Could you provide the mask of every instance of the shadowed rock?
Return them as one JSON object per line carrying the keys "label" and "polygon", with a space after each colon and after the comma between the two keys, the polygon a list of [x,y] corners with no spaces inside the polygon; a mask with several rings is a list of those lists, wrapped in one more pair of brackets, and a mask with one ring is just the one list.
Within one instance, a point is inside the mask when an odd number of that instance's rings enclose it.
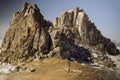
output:
{"label": "shadowed rock", "polygon": [[[100,31],[96,28],[95,24],[90,21],[88,16],[87,15],[84,11],[83,9],[79,9],[78,7],[72,10],[68,11],[67,11],[63,13],[62,14],[60,18],[55,18],[54,23],[54,27],[52,31],[50,33],[53,44],[53,48],[57,47],[61,47],[62,49],[61,55],[63,58],[67,56],[67,58],[73,57],[72,58],[78,59],[78,61],[83,62],[92,62],[97,63],[101,65],[108,66],[114,66],[114,65],[113,61],[109,58],[108,59],[107,54],[112,55],[117,55],[119,54],[119,50],[117,50],[115,44],[109,39],[103,36]],[[93,55],[96,54],[97,56],[97,57]],[[69,55],[66,54],[68,53]]]}

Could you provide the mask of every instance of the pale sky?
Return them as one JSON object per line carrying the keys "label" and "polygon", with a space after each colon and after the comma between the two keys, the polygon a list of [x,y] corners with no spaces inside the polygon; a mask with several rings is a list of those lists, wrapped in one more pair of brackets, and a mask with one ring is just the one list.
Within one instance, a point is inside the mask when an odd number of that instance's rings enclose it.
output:
{"label": "pale sky", "polygon": [[8,26],[11,19],[13,13],[19,11],[21,9],[21,5],[25,2],[32,3],[30,4],[36,3],[40,9],[40,12],[43,14],[44,18],[53,22],[53,21],[55,17],[59,17],[63,11],[70,10],[76,7],[83,8],[88,15],[91,21],[94,22],[97,27],[105,37],[111,38],[113,40],[117,40],[115,41],[120,42],[120,10],[120,0],[0,0],[0,39],[3,39],[3,37],[5,33],[9,26]]}

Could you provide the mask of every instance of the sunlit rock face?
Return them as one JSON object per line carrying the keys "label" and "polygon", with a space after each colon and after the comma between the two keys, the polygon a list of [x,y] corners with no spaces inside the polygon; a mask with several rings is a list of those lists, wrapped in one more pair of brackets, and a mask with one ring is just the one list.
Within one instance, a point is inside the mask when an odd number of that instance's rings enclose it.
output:
{"label": "sunlit rock face", "polygon": [[51,39],[49,34],[47,30],[47,29],[53,24],[48,21],[44,20],[44,19],[39,9],[36,4],[32,5],[28,4],[29,3],[24,3],[22,7],[22,10],[14,14],[8,30],[5,35],[4,39],[3,40],[2,48],[3,48],[0,60],[3,61],[8,62],[13,64],[14,63],[16,64],[20,62],[29,61],[33,59],[36,52],[37,53],[41,52],[44,53],[48,53],[50,51],[51,47]]}
{"label": "sunlit rock face", "polygon": [[119,50],[117,50],[115,45],[111,41],[110,39],[104,37],[99,30],[97,30],[96,26],[90,21],[87,15],[84,11],[83,9],[77,8],[74,9],[69,11],[64,12],[60,17],[55,18],[54,23],[54,27],[50,21],[45,20],[36,4],[32,5],[28,4],[29,3],[24,3],[21,10],[13,15],[8,31],[7,31],[3,40],[2,47],[2,51],[0,55],[0,61],[1,61],[13,64],[17,64],[27,62],[29,62],[37,58],[38,60],[49,57],[55,57],[72,60],[74,59],[76,61],[82,63],[82,62],[87,63],[96,63],[103,66],[110,67],[114,67],[114,64],[112,60],[105,55],[107,54],[111,55],[115,55],[119,54]]}

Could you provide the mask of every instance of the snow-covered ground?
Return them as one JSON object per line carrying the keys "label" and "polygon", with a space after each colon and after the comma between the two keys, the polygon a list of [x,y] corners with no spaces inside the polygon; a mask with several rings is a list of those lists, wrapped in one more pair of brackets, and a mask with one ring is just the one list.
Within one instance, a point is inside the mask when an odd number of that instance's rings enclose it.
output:
{"label": "snow-covered ground", "polygon": [[16,67],[11,65],[7,63],[1,63],[0,61],[0,73],[10,73],[15,70]]}
{"label": "snow-covered ground", "polygon": [[[109,55],[109,56],[112,60],[113,62],[114,60],[114,64],[115,62],[117,69],[116,67],[116,71],[115,69],[114,72],[115,76],[119,79],[117,80],[120,80],[120,55],[114,56]],[[119,49],[118,47],[116,47],[120,50],[120,46]]]}
{"label": "snow-covered ground", "polygon": [[[7,63],[4,63],[0,62],[0,73],[10,73],[15,70],[15,66],[13,66]],[[0,40],[0,50],[1,48],[1,46],[2,40]],[[1,54],[1,50],[0,51]]]}
{"label": "snow-covered ground", "polygon": [[113,60],[111,61],[115,61],[114,62],[119,70],[120,70],[120,55],[115,56],[109,55],[107,56]]}
{"label": "snow-covered ground", "polygon": [[[117,66],[120,71],[120,55],[114,56],[109,55],[107,56],[113,60],[111,61],[114,61],[117,65]],[[118,47],[116,48],[120,50],[120,47]]]}

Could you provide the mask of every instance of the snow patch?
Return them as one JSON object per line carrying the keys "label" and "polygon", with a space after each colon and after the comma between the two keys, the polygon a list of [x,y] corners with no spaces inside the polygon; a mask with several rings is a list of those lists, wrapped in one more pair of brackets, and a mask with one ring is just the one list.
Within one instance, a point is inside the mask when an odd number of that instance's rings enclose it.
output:
{"label": "snow patch", "polygon": [[92,53],[92,54],[96,59],[98,56],[98,54],[96,53]]}
{"label": "snow patch", "polygon": [[7,73],[5,74],[10,73],[14,71],[16,67],[11,65],[12,64],[5,63],[1,63],[0,61],[0,73]]}
{"label": "snow patch", "polygon": [[114,62],[119,70],[120,70],[120,55],[115,56],[107,55],[107,56],[113,60],[111,61],[115,61]]}
{"label": "snow patch", "polygon": [[88,65],[92,67],[93,68],[95,68],[100,69],[102,67],[100,66],[96,63],[89,63]]}

